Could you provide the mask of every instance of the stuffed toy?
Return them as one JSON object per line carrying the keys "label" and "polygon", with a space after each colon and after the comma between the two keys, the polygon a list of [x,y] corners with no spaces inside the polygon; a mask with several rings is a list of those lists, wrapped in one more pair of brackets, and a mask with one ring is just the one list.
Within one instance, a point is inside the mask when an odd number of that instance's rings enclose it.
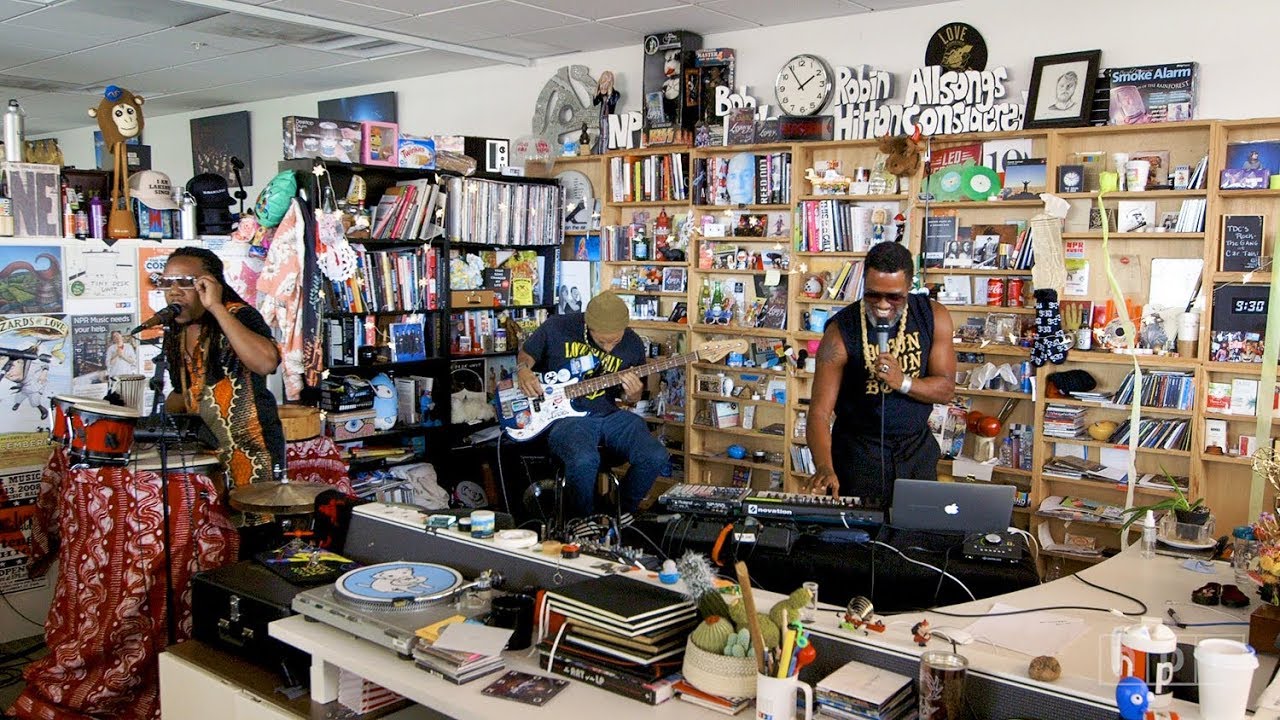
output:
{"label": "stuffed toy", "polygon": [[918,133],[912,136],[886,136],[880,139],[878,149],[888,156],[885,163],[885,170],[899,177],[914,175],[920,167],[922,144]]}
{"label": "stuffed toy", "polygon": [[140,135],[144,125],[142,107],[144,98],[114,85],[105,87],[104,97],[97,106],[88,110],[89,116],[96,119],[106,147],[110,149],[114,157],[114,176],[112,180],[111,203],[107,226],[107,236],[113,240],[138,237],[138,230],[129,202],[127,156],[125,146],[126,142]]}

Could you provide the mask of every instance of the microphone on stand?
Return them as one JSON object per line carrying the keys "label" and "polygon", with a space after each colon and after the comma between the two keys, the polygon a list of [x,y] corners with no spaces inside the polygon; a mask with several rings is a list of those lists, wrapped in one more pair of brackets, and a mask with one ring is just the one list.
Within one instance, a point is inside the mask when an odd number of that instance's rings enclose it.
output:
{"label": "microphone on stand", "polygon": [[173,303],[154,314],[153,316],[131,330],[129,335],[136,335],[144,330],[155,326],[172,322],[174,318],[182,312],[183,308],[177,303]]}

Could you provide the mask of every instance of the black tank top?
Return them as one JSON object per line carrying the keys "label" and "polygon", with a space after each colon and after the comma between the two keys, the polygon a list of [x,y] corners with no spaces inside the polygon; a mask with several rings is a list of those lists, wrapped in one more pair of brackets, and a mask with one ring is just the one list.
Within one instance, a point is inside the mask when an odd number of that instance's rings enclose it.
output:
{"label": "black tank top", "polygon": [[[834,430],[836,434],[880,434],[882,407],[878,380],[869,370],[864,358],[861,318],[864,311],[862,302],[858,301],[844,308],[830,320],[841,333],[848,356],[835,406]],[[905,330],[898,341],[904,346],[897,353],[906,375],[914,378],[926,376],[935,323],[929,297],[919,294],[909,294],[907,302],[907,317]],[[891,389],[884,397],[883,407],[885,436],[918,435],[926,426],[933,404],[918,401]],[[874,336],[869,327],[868,340],[874,344]],[[895,339],[890,337],[891,353]]]}

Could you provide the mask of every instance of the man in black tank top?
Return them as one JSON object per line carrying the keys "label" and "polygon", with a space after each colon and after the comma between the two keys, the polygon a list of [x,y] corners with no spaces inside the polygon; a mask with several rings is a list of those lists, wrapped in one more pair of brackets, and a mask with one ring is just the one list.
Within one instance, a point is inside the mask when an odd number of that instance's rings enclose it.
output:
{"label": "man in black tank top", "polygon": [[807,426],[807,439],[817,471],[802,487],[810,493],[856,496],[889,504],[895,478],[935,479],[940,450],[927,425],[933,404],[949,402],[954,392],[955,358],[952,321],[946,309],[922,295],[909,293],[913,262],[910,251],[895,242],[883,242],[870,249],[865,262],[863,299],[844,308],[828,321],[818,352]]}

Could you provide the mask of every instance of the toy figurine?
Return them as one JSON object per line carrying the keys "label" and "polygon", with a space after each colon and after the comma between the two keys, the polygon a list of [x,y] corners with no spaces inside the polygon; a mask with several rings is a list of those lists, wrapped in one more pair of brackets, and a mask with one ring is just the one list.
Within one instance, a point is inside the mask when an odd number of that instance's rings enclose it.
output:
{"label": "toy figurine", "polygon": [[882,207],[873,208],[871,215],[872,231],[872,244],[876,244],[885,240],[885,226],[888,221],[888,213],[886,209]]}
{"label": "toy figurine", "polygon": [[1145,716],[1150,700],[1150,693],[1145,682],[1137,677],[1129,676],[1120,679],[1116,687],[1115,696],[1121,720],[1142,720]]}
{"label": "toy figurine", "polygon": [[923,647],[927,645],[932,636],[928,620],[926,619],[914,625],[911,629],[913,639],[917,645]]}
{"label": "toy figurine", "polygon": [[[590,137],[587,124],[583,123],[581,126],[581,132],[578,141],[578,153],[585,156],[591,154],[592,148]],[[602,127],[600,131],[602,134],[607,131],[607,127]]]}
{"label": "toy figurine", "polygon": [[615,76],[611,71],[603,71],[598,81],[596,94],[593,99],[593,104],[599,107],[600,130],[597,139],[595,149],[595,154],[604,154],[608,148],[608,116],[615,112],[620,96],[619,92],[614,88]]}

